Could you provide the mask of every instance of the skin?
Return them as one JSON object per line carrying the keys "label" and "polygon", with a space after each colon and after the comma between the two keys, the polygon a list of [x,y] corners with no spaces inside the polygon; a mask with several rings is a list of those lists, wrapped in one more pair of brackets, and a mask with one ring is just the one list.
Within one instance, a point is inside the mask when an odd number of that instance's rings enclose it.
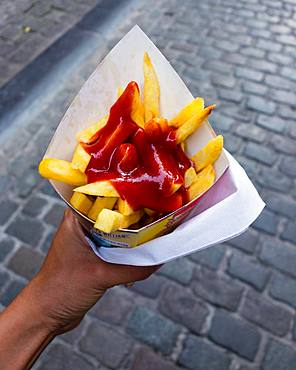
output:
{"label": "skin", "polygon": [[120,284],[126,284],[145,279],[157,270],[158,266],[144,267],[138,267],[106,263],[97,257],[86,243],[83,232],[77,220],[70,210],[66,210],[63,220],[55,236],[47,256],[39,272],[7,308],[0,314],[0,360],[1,368],[8,370],[21,370],[30,368],[47,345],[58,335],[77,327],[90,308],[101,298],[106,290]]}

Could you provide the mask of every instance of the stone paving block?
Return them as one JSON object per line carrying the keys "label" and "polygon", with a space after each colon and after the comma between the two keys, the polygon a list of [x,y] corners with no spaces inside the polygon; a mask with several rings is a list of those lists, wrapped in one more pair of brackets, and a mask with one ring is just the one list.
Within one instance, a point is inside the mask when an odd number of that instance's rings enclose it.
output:
{"label": "stone paving block", "polygon": [[248,93],[259,95],[264,95],[267,93],[268,89],[265,85],[254,82],[248,81],[244,81],[242,85],[243,90]]}
{"label": "stone paving block", "polygon": [[262,58],[264,57],[266,52],[264,50],[260,49],[259,49],[255,47],[247,46],[249,47],[244,47],[240,50],[242,54],[249,55],[247,56],[258,58]]}
{"label": "stone paving block", "polygon": [[125,335],[118,332],[113,328],[109,327],[98,322],[94,322],[90,324],[88,329],[84,336],[80,339],[79,344],[80,348],[94,357],[104,365],[109,366],[112,368],[118,368],[122,362],[129,352],[131,348],[132,343],[130,338]]}
{"label": "stone paving block", "polygon": [[282,103],[291,105],[294,109],[296,106],[296,94],[290,91],[282,90],[279,89],[279,88],[272,90],[272,94],[271,96],[273,100],[277,103],[281,102]]}
{"label": "stone paving block", "polygon": [[173,364],[173,363],[162,358],[157,354],[150,350],[149,348],[145,347],[141,347],[135,354],[135,356],[132,365],[130,369],[133,370],[145,370],[149,369],[158,370],[176,370],[181,369]]}
{"label": "stone paving block", "polygon": [[265,187],[265,188],[281,192],[282,193],[289,193],[290,188],[291,190],[292,183],[291,179],[288,178],[284,176],[278,172],[272,169],[262,169],[260,172],[260,176],[257,177],[257,179],[258,183]]}
{"label": "stone paving block", "polygon": [[83,321],[79,324],[79,326],[68,332],[65,332],[67,333],[61,335],[60,338],[66,342],[73,345],[75,343],[80,339],[86,327],[86,323],[87,322]]}
{"label": "stone paving block", "polygon": [[226,312],[221,310],[217,310],[214,316],[210,329],[209,336],[212,340],[218,344],[223,346],[231,351],[236,353],[240,356],[245,358],[249,360],[254,360],[260,344],[261,336],[258,330],[253,326],[247,322],[232,316]]}
{"label": "stone paving block", "polygon": [[176,324],[162,316],[146,308],[142,307],[136,307],[132,313],[129,319],[127,327],[127,332],[133,337],[151,346],[166,355],[172,352],[176,342],[178,335],[180,332],[180,326]]}
{"label": "stone paving block", "polygon": [[293,64],[293,59],[291,56],[283,54],[270,52],[269,54],[268,52],[267,58],[272,62],[277,63],[283,65],[291,65],[292,62]]}
{"label": "stone paving block", "polygon": [[23,213],[31,217],[36,217],[41,213],[44,208],[48,203],[46,199],[37,196],[33,196],[26,204],[24,208],[23,209]]}
{"label": "stone paving block", "polygon": [[50,210],[45,216],[44,221],[50,224],[55,227],[58,227],[61,221],[64,214],[65,206],[63,205],[58,204],[54,204]]}
{"label": "stone paving block", "polygon": [[3,236],[1,240],[0,241],[0,263],[3,262],[6,257],[13,251],[16,244],[14,240],[11,238],[7,236]]}
{"label": "stone paving block", "polygon": [[9,269],[13,271],[17,274],[29,280],[31,280],[39,270],[43,261],[43,256],[38,252],[28,247],[22,246],[17,251],[9,261],[7,265]]}
{"label": "stone paving block", "polygon": [[75,351],[70,349],[66,346],[62,344],[54,344],[50,349],[47,354],[47,358],[42,361],[41,366],[41,370],[56,370],[60,369],[60,370],[64,369],[79,370],[93,370],[96,368],[88,361],[80,355],[78,355]]}
{"label": "stone paving block", "polygon": [[239,78],[241,78],[249,80],[258,82],[262,81],[264,76],[262,72],[254,70],[249,68],[243,67],[237,67],[235,71],[236,76]]}
{"label": "stone paving block", "polygon": [[280,43],[276,43],[270,40],[260,39],[259,39],[256,44],[259,49],[261,49],[274,52],[278,52],[282,49],[282,45]]}
{"label": "stone paving block", "polygon": [[[277,65],[273,63],[268,62],[264,59],[250,59],[248,66],[257,70],[264,72],[272,73],[276,73],[277,69]],[[268,75],[265,80],[267,81],[267,80]]]}
{"label": "stone paving block", "polygon": [[295,244],[296,242],[296,226],[295,221],[289,221],[291,222],[287,223],[282,233],[281,234],[281,238]]}
{"label": "stone paving block", "polygon": [[218,349],[210,343],[198,337],[190,335],[186,339],[183,350],[179,358],[178,362],[186,368],[196,370],[203,370],[207,369],[216,370],[228,370],[230,365],[230,357],[225,353]]}
{"label": "stone paving block", "polygon": [[285,157],[287,158],[283,158],[280,165],[280,169],[283,173],[292,178],[296,178],[296,166],[295,157]]}
{"label": "stone paving block", "polygon": [[25,286],[26,285],[23,281],[14,279],[15,280],[12,280],[0,297],[0,300],[3,305],[6,306],[12,302],[12,301],[20,292]]}
{"label": "stone paving block", "polygon": [[20,217],[22,216],[18,216],[13,219],[6,229],[7,233],[17,238],[25,243],[31,245],[29,246],[35,247],[39,242],[43,236],[44,228],[43,224],[39,220],[35,219]]}
{"label": "stone paving block", "polygon": [[191,331],[196,333],[200,333],[207,316],[209,314],[209,310],[205,303],[199,300],[191,293],[176,285],[171,285],[166,288],[164,293],[160,299],[160,312],[166,316],[167,316],[177,323],[179,323],[187,327]]}
{"label": "stone paving block", "polygon": [[277,232],[278,227],[279,223],[279,216],[274,213],[264,209],[260,216],[258,218],[253,224],[252,226],[257,229],[261,231],[263,231],[271,235],[275,235]]}
{"label": "stone paving block", "polygon": [[271,299],[267,300],[257,293],[249,291],[246,295],[242,310],[242,314],[245,318],[254,323],[260,326],[273,333],[281,336],[286,334],[290,327],[293,317],[290,311],[275,303]]}
{"label": "stone paving block", "polygon": [[296,277],[296,272],[295,268],[296,262],[296,251],[294,247],[284,244],[279,241],[271,241],[267,240],[263,242],[262,249],[260,253],[259,258],[264,262],[270,265],[275,267],[281,271],[289,274]]}
{"label": "stone paving block", "polygon": [[239,103],[241,102],[243,98],[243,94],[239,91],[231,89],[224,89],[220,88],[218,92],[218,94],[221,99],[222,100],[231,101],[229,102]]}
{"label": "stone paving block", "polygon": [[279,87],[284,90],[288,90],[293,89],[293,87],[294,83],[290,80],[279,76],[277,75],[268,75],[265,77],[265,81],[267,85],[277,88]]}
{"label": "stone paving block", "polygon": [[0,292],[4,286],[8,283],[10,279],[9,274],[5,271],[1,271],[0,269]]}
{"label": "stone paving block", "polygon": [[267,208],[271,209],[271,210],[289,218],[294,219],[296,218],[296,201],[293,200],[280,195],[274,194],[267,196],[266,202]]}
{"label": "stone paving block", "polygon": [[236,130],[236,134],[248,140],[251,140],[261,144],[265,141],[268,136],[268,135],[265,130],[261,129],[260,127],[254,126],[249,127],[249,125],[247,125],[241,124],[243,125],[238,125]]}
{"label": "stone paving block", "polygon": [[8,199],[3,199],[0,203],[0,225],[2,225],[6,224],[6,223],[12,215],[17,209],[18,208],[18,204],[15,202],[7,198]]}
{"label": "stone paving block", "polygon": [[249,228],[249,229],[239,236],[235,238],[228,241],[228,245],[229,244],[243,251],[248,253],[252,253],[255,251],[257,243],[258,243],[258,233],[253,230]]}
{"label": "stone paving block", "polygon": [[248,260],[242,256],[238,255],[233,255],[229,261],[227,272],[234,277],[239,279],[253,286],[258,290],[262,291],[266,285],[269,275],[269,271],[258,263]]}
{"label": "stone paving block", "polygon": [[282,153],[293,156],[296,156],[296,151],[295,140],[290,139],[286,137],[280,136],[276,136],[274,135],[271,140],[273,145],[275,149]]}
{"label": "stone paving block", "polygon": [[159,295],[164,284],[164,280],[161,276],[154,275],[143,281],[136,282],[131,288],[127,288],[135,292],[147,297],[151,298],[155,298]]}
{"label": "stone paving block", "polygon": [[93,315],[103,321],[106,321],[112,324],[120,324],[124,322],[127,318],[128,314],[132,311],[133,305],[131,300],[124,294],[119,290],[115,288],[110,290],[105,293],[102,299],[100,299],[91,311]]}
{"label": "stone paving block", "polygon": [[275,273],[272,278],[271,283],[269,290],[271,296],[274,298],[284,302],[296,308],[296,280],[280,274],[276,273]]}
{"label": "stone paving block", "polygon": [[293,68],[291,68],[291,66],[289,67],[284,67],[280,70],[280,74],[285,77],[291,80],[291,81],[295,81],[296,79],[296,78],[293,73]]}
{"label": "stone paving block", "polygon": [[250,158],[254,159],[267,165],[273,165],[276,161],[278,156],[277,155],[274,150],[264,146],[250,142],[246,145],[244,152],[245,155]]}
{"label": "stone paving block", "polygon": [[53,240],[54,236],[56,232],[55,230],[50,230],[47,235],[40,248],[42,249],[40,250],[46,254],[47,254],[48,251],[50,247]]}
{"label": "stone paving block", "polygon": [[221,244],[219,244],[214,246],[194,253],[189,256],[191,260],[207,267],[214,270],[217,270],[225,254],[225,245]]}
{"label": "stone paving block", "polygon": [[296,362],[296,353],[295,348],[277,340],[271,339],[268,345],[266,354],[264,358],[263,363],[262,370],[293,370]]}
{"label": "stone paving block", "polygon": [[286,127],[286,120],[284,120],[276,116],[260,115],[257,118],[257,124],[262,127],[271,131],[277,132],[278,133],[282,133],[285,131]]}
{"label": "stone paving block", "polygon": [[199,268],[196,272],[194,279],[193,292],[198,296],[216,305],[232,310],[236,309],[240,301],[243,289],[240,285],[233,281],[223,277],[216,273],[210,270],[203,268]]}
{"label": "stone paving block", "polygon": [[158,273],[163,275],[175,281],[184,285],[188,285],[192,279],[194,266],[185,258],[180,258],[170,262],[169,262],[162,266]]}
{"label": "stone paving block", "polygon": [[247,101],[247,108],[251,109],[259,113],[272,114],[275,112],[276,108],[276,107],[275,103],[271,101],[261,97],[257,96],[250,96]]}

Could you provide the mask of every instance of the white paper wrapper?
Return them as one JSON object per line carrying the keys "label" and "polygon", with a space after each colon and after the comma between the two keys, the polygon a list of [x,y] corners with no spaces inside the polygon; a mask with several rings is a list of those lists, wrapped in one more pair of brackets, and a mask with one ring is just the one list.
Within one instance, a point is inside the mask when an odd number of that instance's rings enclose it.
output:
{"label": "white paper wrapper", "polygon": [[[223,151],[220,157],[215,163],[216,183],[203,197],[184,222],[171,233],[165,236],[160,237],[132,249],[122,248],[110,248],[100,247],[90,242],[95,253],[108,262],[136,265],[152,265],[162,263],[217,243],[237,235],[246,229],[258,216],[263,209],[264,205],[256,190],[239,164],[235,161],[231,155]],[[161,110],[162,116],[170,119],[193,98],[186,86],[169,63],[152,42],[141,30],[136,25],[111,51],[99,65],[75,98],[59,125],[44,157],[54,157],[70,161],[76,144],[76,133],[89,126],[107,113],[116,98],[116,91],[119,86],[125,87],[129,81],[136,80],[142,89],[143,81],[142,61],[144,52],[148,52],[156,70],[159,80],[161,92]],[[187,151],[189,155],[193,154],[207,143],[215,134],[207,121],[187,140]],[[72,193],[72,186],[52,181],[53,186],[64,200],[68,203]],[[92,228],[92,232],[97,234],[97,240],[104,236]]]}

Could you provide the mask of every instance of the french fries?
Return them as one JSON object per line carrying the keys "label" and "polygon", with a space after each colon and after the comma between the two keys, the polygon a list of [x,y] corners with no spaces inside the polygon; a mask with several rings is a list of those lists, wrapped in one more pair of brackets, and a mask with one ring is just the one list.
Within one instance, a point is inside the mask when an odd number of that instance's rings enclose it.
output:
{"label": "french fries", "polygon": [[54,180],[75,186],[79,186],[83,185],[87,183],[87,176],[83,173],[77,169],[73,169],[71,163],[64,160],[57,159],[51,158],[45,158],[40,162],[39,167],[39,171],[40,175],[44,177],[49,179]]}
{"label": "french fries", "polygon": [[184,141],[194,132],[195,132],[208,117],[212,111],[216,107],[214,104],[203,109],[202,111],[198,112],[194,115],[181,126],[177,129],[176,133],[177,139],[177,143],[180,143]]}
{"label": "french fries", "polygon": [[52,158],[44,158],[39,165],[39,171],[42,176],[53,180],[60,181],[73,186],[73,194],[69,202],[74,208],[94,222],[94,227],[105,233],[110,233],[123,228],[136,227],[146,225],[184,205],[184,192],[187,192],[187,198],[191,201],[209,189],[215,181],[215,171],[213,165],[223,150],[223,137],[220,135],[212,139],[189,160],[186,151],[186,139],[201,126],[215,107],[215,104],[204,108],[204,100],[199,96],[188,104],[169,122],[160,115],[160,88],[157,76],[149,56],[146,52],[143,59],[144,86],[142,99],[140,90],[136,82],[130,82],[125,89],[119,87],[117,91],[117,99],[109,113],[92,125],[76,134],[77,143],[71,162]]}
{"label": "french fries", "polygon": [[92,206],[92,201],[84,194],[78,192],[74,192],[70,200],[70,204],[76,209],[80,212],[86,215],[87,215]]}
{"label": "french fries", "polygon": [[217,160],[221,153],[223,148],[223,137],[222,135],[218,135],[217,137],[212,139],[199,151],[191,158],[194,163],[196,171],[200,171],[204,168],[210,164],[212,164]]}
{"label": "french fries", "polygon": [[118,199],[117,197],[102,197],[98,196],[95,201],[94,203],[87,213],[88,217],[94,221],[96,221],[99,214],[103,209],[108,209],[112,210],[116,203]]}
{"label": "french fries", "polygon": [[86,194],[95,196],[114,197],[119,197],[118,193],[112,184],[108,181],[97,181],[99,182],[90,183],[86,185],[78,187],[74,189],[74,192],[78,192]]}
{"label": "french fries", "polygon": [[158,79],[154,68],[152,64],[149,56],[147,52],[144,55],[144,62],[143,66],[144,76],[144,100],[145,122],[146,122],[155,117],[159,117],[160,107],[160,89]]}
{"label": "french fries", "polygon": [[169,123],[170,126],[179,127],[181,126],[187,121],[191,118],[198,113],[200,113],[204,108],[204,101],[202,98],[198,97],[195,99],[182,109]]}
{"label": "french fries", "polygon": [[83,173],[85,172],[88,165],[90,161],[91,157],[83,148],[81,145],[82,144],[78,144],[74,152],[71,164],[72,168],[75,169],[79,170]]}
{"label": "french fries", "polygon": [[212,165],[209,165],[197,174],[196,178],[192,184],[190,186],[188,190],[189,197],[190,201],[194,199],[209,189],[213,184],[215,180],[215,173],[214,169]]}

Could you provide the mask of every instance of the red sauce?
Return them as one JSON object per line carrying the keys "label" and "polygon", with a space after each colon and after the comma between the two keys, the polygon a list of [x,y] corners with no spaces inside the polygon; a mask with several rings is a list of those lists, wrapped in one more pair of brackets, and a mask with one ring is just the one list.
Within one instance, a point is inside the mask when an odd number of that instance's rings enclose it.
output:
{"label": "red sauce", "polygon": [[138,89],[137,83],[132,81],[127,86],[123,93],[111,108],[108,121],[105,126],[92,137],[90,144],[83,144],[84,149],[92,156],[86,171],[88,183],[105,180],[109,180],[118,192],[121,198],[127,200],[135,211],[143,207],[151,208],[161,213],[173,212],[187,202],[187,195],[183,185],[174,193],[174,185],[183,183],[184,173],[191,166],[191,162],[176,141],[175,129],[168,126],[166,121],[161,119],[159,123],[152,120],[145,125],[145,129],[140,128],[131,118],[133,98]]}

